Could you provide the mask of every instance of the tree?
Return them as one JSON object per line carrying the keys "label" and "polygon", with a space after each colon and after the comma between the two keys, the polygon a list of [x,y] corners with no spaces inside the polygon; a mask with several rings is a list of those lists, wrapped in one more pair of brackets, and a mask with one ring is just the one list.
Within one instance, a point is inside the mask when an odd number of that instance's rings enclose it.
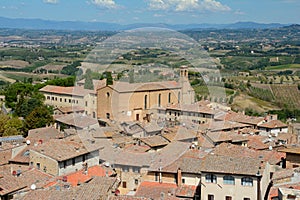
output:
{"label": "tree", "polygon": [[4,133],[5,129],[5,125],[8,121],[9,120],[9,116],[2,113],[0,115],[0,135],[2,135]]}
{"label": "tree", "polygon": [[86,72],[85,79],[84,88],[87,89],[93,90],[94,88],[92,78],[92,73],[91,69],[87,69]]}
{"label": "tree", "polygon": [[12,131],[12,129],[15,129],[18,133],[16,134],[22,134],[22,131],[24,126],[22,120],[18,119],[20,118],[14,117],[15,118],[11,118],[10,120],[8,120],[4,127],[6,132],[8,130]]}
{"label": "tree", "polygon": [[16,106],[15,111],[15,115],[17,116],[24,117],[24,118],[30,114],[36,107],[39,107],[43,105],[43,103],[40,99],[36,98],[26,99],[21,98],[17,105]]}
{"label": "tree", "polygon": [[20,134],[17,129],[13,127],[10,127],[4,131],[3,136],[8,136],[19,135]]}
{"label": "tree", "polygon": [[48,126],[54,123],[54,120],[49,110],[46,106],[42,106],[35,108],[25,119],[26,124],[26,128],[31,129],[39,128],[43,127]]}
{"label": "tree", "polygon": [[106,76],[106,85],[113,85],[113,80],[111,72],[105,72]]}

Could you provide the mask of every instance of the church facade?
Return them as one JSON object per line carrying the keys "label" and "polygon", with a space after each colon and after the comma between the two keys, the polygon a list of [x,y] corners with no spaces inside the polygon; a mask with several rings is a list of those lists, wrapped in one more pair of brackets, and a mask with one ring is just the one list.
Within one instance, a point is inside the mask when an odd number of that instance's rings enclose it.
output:
{"label": "church facade", "polygon": [[180,69],[180,78],[178,82],[174,81],[151,82],[143,83],[113,82],[115,83],[97,89],[97,119],[106,119],[118,121],[138,121],[142,122],[149,121],[157,108],[168,107],[166,106],[178,104],[180,105],[193,104],[195,100],[195,96],[193,88],[190,85],[188,79],[188,68],[183,65]]}

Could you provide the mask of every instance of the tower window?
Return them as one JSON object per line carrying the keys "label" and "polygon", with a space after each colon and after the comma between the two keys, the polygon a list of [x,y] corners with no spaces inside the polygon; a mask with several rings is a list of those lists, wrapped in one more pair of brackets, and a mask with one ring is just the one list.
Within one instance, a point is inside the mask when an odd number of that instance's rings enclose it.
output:
{"label": "tower window", "polygon": [[147,109],[147,95],[145,95],[144,100],[144,109]]}
{"label": "tower window", "polygon": [[162,106],[161,105],[161,94],[159,94],[158,97],[158,107]]}

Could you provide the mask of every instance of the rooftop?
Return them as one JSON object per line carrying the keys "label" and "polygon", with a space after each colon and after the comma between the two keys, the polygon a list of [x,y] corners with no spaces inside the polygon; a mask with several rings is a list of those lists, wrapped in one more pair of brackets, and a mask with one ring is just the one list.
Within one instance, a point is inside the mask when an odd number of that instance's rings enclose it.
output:
{"label": "rooftop", "polygon": [[60,137],[64,135],[58,130],[53,127],[44,127],[42,128],[32,129],[28,131],[28,137],[27,135],[26,139],[31,141],[37,141],[42,140],[42,142],[49,141],[51,139],[59,138]]}
{"label": "rooftop", "polygon": [[94,91],[92,90],[88,90],[78,86],[70,87],[55,86],[51,85],[46,85],[46,86],[40,89],[39,91],[41,92],[48,93],[61,94],[75,96],[80,96],[82,97],[90,93],[94,93]]}
{"label": "rooftop", "polygon": [[154,82],[136,83],[132,83],[124,82],[118,81],[120,82],[115,82],[115,84],[111,86],[110,85],[107,87],[110,87],[120,93],[133,92],[147,91],[158,90],[177,89],[181,88],[179,83],[178,83],[175,81],[170,81]]}
{"label": "rooftop", "polygon": [[44,143],[32,148],[33,151],[39,152],[39,153],[50,157],[58,161],[62,161],[70,159],[78,156],[83,155],[101,148],[102,147],[95,145],[97,144],[92,144],[86,145],[89,141],[85,140],[85,138],[81,138],[81,137],[77,135],[75,136],[71,136],[64,139],[52,139],[47,142]]}
{"label": "rooftop", "polygon": [[267,122],[259,125],[259,127],[268,128],[272,129],[273,128],[287,128],[288,126],[288,125],[284,123],[279,120],[274,120]]}
{"label": "rooftop", "polygon": [[70,114],[66,115],[61,115],[57,116],[55,120],[62,123],[72,126],[80,128],[85,128],[93,125],[98,124],[98,120],[81,114]]}
{"label": "rooftop", "polygon": [[235,157],[231,156],[218,155],[208,154],[203,160],[201,167],[201,171],[203,172],[220,173],[227,174],[248,175],[255,176],[257,173],[261,164],[259,160],[252,158]]}

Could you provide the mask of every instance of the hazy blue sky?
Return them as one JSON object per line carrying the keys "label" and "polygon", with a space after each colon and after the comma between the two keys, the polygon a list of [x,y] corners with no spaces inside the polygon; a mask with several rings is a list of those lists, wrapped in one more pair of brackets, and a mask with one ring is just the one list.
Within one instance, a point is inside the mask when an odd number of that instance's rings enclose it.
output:
{"label": "hazy blue sky", "polygon": [[124,24],[137,23],[164,23],[177,24],[182,23],[186,24],[191,23],[231,23],[241,21],[251,21],[265,23],[271,23],[275,22],[284,23],[300,23],[300,0],[0,0],[0,16],[12,18],[36,18],[56,20],[87,21],[112,22]]}

